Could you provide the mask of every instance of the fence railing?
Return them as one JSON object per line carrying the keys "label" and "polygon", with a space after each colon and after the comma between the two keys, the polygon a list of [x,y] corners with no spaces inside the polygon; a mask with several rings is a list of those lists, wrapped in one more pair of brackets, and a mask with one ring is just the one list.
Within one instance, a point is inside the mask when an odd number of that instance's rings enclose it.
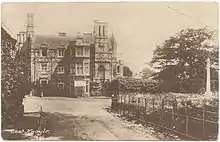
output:
{"label": "fence railing", "polygon": [[120,96],[118,95],[112,98],[112,109],[118,113],[131,118],[139,121],[143,123],[147,123],[166,129],[193,140],[204,140],[217,139],[218,131],[218,110],[214,111],[208,111],[208,106],[203,106],[202,109],[196,108],[191,108],[186,105],[182,107],[178,107],[178,103],[176,100],[168,101],[166,99],[144,98],[133,98],[129,96]]}

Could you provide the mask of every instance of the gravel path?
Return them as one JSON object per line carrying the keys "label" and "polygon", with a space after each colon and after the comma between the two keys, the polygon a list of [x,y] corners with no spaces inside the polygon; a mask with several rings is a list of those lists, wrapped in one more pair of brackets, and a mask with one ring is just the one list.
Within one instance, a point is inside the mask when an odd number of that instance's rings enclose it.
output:
{"label": "gravel path", "polygon": [[115,115],[108,113],[106,109],[110,106],[112,100],[105,98],[75,98],[53,97],[46,97],[42,98],[34,97],[30,97],[25,100],[24,104],[25,108],[25,112],[35,112],[40,110],[40,105],[46,113],[46,117],[48,121],[48,126],[51,132],[51,137],[46,138],[46,140],[159,140],[151,134],[151,130],[140,125],[125,121]]}

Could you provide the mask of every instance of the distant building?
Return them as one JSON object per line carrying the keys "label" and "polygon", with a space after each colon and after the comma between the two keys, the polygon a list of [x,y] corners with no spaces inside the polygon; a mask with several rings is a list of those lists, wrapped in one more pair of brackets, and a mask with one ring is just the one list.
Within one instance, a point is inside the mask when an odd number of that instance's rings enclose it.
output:
{"label": "distant building", "polygon": [[[108,37],[108,28],[106,22],[94,21],[94,26],[93,33],[80,33],[76,36],[69,36],[63,32],[58,33],[58,35],[36,35],[32,32],[26,35],[26,40],[22,44],[22,48],[20,49],[20,53],[21,57],[25,57],[30,64],[30,79],[36,86],[35,90],[35,94],[38,94],[43,91],[45,95],[73,96],[80,96],[82,97],[92,95],[100,95],[100,88],[105,81],[111,81],[116,75],[120,75],[120,71],[118,74],[116,69],[119,64],[116,59],[116,52],[117,46],[114,37]],[[26,30],[29,31],[33,31],[34,28],[30,26],[32,30]]]}

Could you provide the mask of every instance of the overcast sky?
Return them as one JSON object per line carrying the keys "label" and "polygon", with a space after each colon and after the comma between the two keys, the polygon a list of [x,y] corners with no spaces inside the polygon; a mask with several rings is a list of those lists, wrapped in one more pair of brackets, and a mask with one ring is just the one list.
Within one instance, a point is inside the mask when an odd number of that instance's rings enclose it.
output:
{"label": "overcast sky", "polygon": [[118,55],[125,60],[125,63],[129,65],[134,72],[139,72],[144,67],[144,63],[151,60],[156,44],[160,44],[171,36],[183,29],[188,28],[199,28],[207,25],[211,28],[218,29],[218,5],[215,3],[169,3],[170,6],[178,11],[185,13],[194,19],[193,20],[170,9],[164,3],[160,2],[160,3],[89,3],[12,3],[2,4],[2,19],[15,38],[18,32],[24,29],[26,14],[28,12],[35,13],[35,18],[34,18],[36,34],[56,34],[60,31],[67,32],[68,35],[76,35],[77,31],[84,32],[92,32],[93,24],[93,20],[101,20],[109,22],[109,33],[114,33],[118,44]]}

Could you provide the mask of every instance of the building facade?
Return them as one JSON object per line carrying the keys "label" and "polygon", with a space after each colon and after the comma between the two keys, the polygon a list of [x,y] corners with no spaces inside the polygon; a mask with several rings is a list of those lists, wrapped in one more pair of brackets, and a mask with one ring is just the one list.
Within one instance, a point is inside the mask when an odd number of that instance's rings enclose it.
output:
{"label": "building facade", "polygon": [[[28,26],[32,29],[27,29],[26,40],[21,40],[25,42],[23,42],[21,50],[25,53],[29,54],[30,58],[28,58],[30,65],[30,76],[31,80],[35,86],[33,90],[34,94],[38,94],[38,95],[42,92],[46,95],[54,95],[76,97],[76,96],[83,97],[93,95],[100,95],[100,89],[105,81],[110,81],[122,72],[116,70],[120,66],[121,69],[122,64],[119,64],[116,59],[116,54],[117,46],[115,40],[113,36],[109,37],[108,34],[108,23],[99,21],[94,21],[94,28],[92,33],[78,33],[77,36],[69,36],[65,33],[58,33],[58,35],[35,35],[33,31],[34,31],[32,26]],[[29,21],[32,25],[34,23]]]}
{"label": "building facade", "polygon": [[93,77],[93,90],[94,90],[98,91],[94,93],[98,93],[102,86],[105,81],[110,81],[116,76],[116,72],[115,74],[114,71],[116,67],[116,52],[117,48],[116,43],[113,36],[111,37],[109,37],[108,32],[108,23],[106,22],[94,20],[94,26],[93,33],[95,50],[94,59],[94,64],[93,68],[94,72]]}

